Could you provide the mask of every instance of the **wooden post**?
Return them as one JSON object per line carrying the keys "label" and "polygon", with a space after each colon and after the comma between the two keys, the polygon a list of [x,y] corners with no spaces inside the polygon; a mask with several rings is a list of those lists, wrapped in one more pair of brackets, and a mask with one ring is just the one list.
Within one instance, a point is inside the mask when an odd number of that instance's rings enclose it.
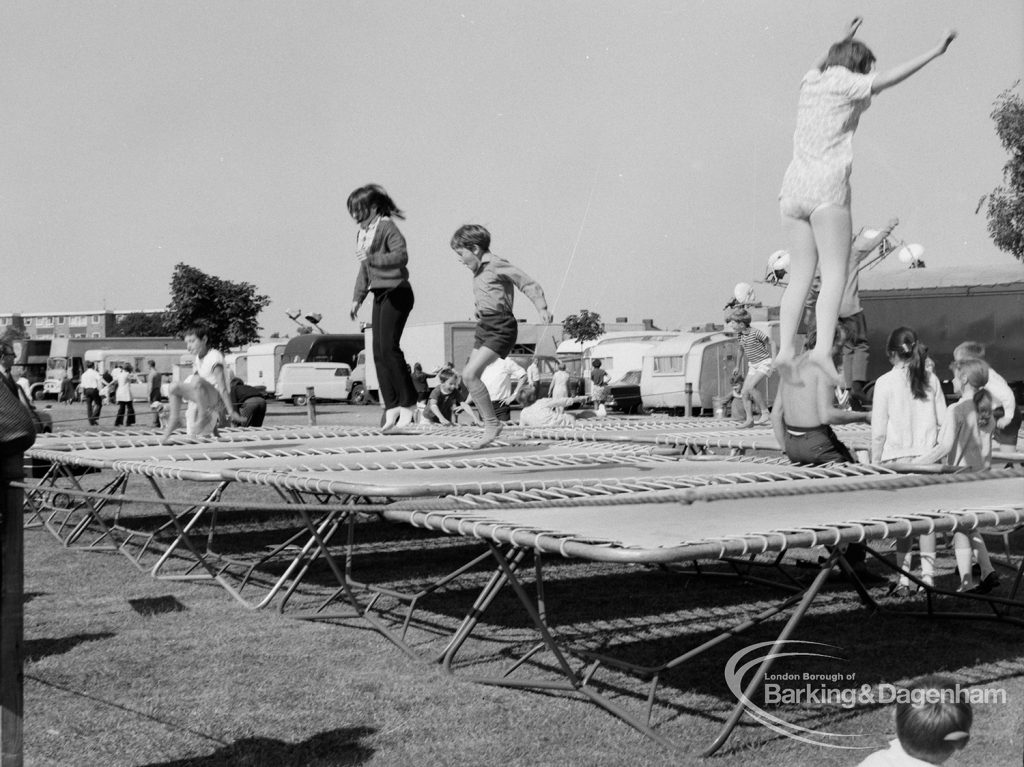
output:
{"label": "wooden post", "polygon": [[23,640],[24,518],[22,489],[10,487],[10,483],[24,479],[23,455],[19,454],[0,459],[0,767],[23,767],[23,736],[24,688],[22,649]]}
{"label": "wooden post", "polygon": [[314,427],[317,423],[315,403],[315,392],[313,386],[306,387],[307,406],[308,424]]}
{"label": "wooden post", "polygon": [[692,417],[692,406],[693,386],[692,382],[686,382],[684,387],[685,395],[685,416],[688,418]]}

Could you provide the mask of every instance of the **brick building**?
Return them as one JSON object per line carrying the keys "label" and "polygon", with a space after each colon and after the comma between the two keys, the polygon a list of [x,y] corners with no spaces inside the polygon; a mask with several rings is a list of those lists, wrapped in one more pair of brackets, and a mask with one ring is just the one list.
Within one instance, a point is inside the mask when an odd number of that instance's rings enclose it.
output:
{"label": "brick building", "polygon": [[129,314],[162,315],[165,310],[112,310],[105,309],[82,312],[38,312],[20,313],[0,312],[0,334],[9,327],[25,331],[29,339],[74,338],[98,338],[111,336],[117,324]]}

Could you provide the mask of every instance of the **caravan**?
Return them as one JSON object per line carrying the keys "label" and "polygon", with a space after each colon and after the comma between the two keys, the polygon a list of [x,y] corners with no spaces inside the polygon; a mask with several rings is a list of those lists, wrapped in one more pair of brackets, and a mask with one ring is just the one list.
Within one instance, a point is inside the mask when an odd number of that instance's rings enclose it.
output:
{"label": "caravan", "polygon": [[281,341],[250,345],[246,350],[233,355],[233,361],[229,360],[232,364],[234,376],[240,378],[246,385],[258,388],[263,387],[270,396],[276,392],[276,384],[283,361],[286,344]]}
{"label": "caravan", "polygon": [[653,346],[644,356],[640,381],[641,397],[645,408],[680,412],[685,410],[688,398],[694,412],[712,408],[714,399],[730,397],[732,388],[730,378],[738,360],[739,344],[735,335],[719,330],[680,333]]}
{"label": "caravan", "polygon": [[675,331],[645,331],[643,332],[626,332],[606,334],[592,344],[584,348],[582,354],[582,373],[586,383],[586,394],[591,392],[590,374],[594,360],[600,360],[611,384],[615,384],[631,373],[638,373],[642,368],[643,355],[660,342],[678,335]]}

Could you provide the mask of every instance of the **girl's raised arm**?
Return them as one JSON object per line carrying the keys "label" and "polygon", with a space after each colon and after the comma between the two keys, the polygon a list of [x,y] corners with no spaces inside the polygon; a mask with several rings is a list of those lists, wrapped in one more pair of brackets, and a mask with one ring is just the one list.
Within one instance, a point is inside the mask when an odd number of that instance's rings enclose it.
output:
{"label": "girl's raised arm", "polygon": [[[863,18],[858,16],[853,19],[843,30],[843,35],[839,42],[852,39],[863,22]],[[826,51],[826,54],[822,55],[813,67],[820,71],[824,65],[828,55]]]}
{"label": "girl's raised arm", "polygon": [[939,44],[921,55],[877,75],[872,85],[872,94],[876,94],[901,82],[918,71],[931,61],[945,53],[951,42],[956,38],[957,34],[954,30],[947,30]]}

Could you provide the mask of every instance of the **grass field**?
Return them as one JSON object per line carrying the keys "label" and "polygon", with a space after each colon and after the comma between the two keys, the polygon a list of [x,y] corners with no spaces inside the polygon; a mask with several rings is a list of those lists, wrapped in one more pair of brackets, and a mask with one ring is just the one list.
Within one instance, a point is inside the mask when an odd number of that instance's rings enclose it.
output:
{"label": "grass field", "polygon": [[[248,612],[211,583],[157,582],[119,555],[63,549],[46,531],[26,530],[25,764],[42,766],[147,765],[214,767],[234,765],[663,765],[853,765],[869,753],[812,745],[776,734],[747,718],[719,754],[703,761],[698,752],[713,739],[735,701],[723,677],[728,658],[748,645],[773,639],[785,618],[779,616],[666,675],[654,713],[661,732],[684,747],[671,752],[640,735],[590,702],[564,694],[520,691],[473,684],[459,676],[496,671],[498,661],[522,651],[536,639],[518,602],[505,592],[488,608],[480,640],[469,643],[453,678],[432,663],[411,660],[358,619],[306,623],[271,610]],[[794,638],[833,644],[844,660],[784,659],[772,674],[845,675],[841,687],[897,683],[927,673],[948,673],[973,689],[1005,693],[1006,701],[977,705],[970,745],[952,764],[1020,765],[1024,737],[1024,627],[967,620],[926,620],[869,612],[843,582],[829,583]],[[560,562],[547,569],[546,605],[558,633],[581,648],[612,651],[637,663],[662,661],[706,640],[722,629],[773,604],[783,594],[777,588],[653,569]],[[356,577],[406,590],[448,571],[480,550],[478,545],[367,520],[360,525]],[[890,705],[766,705],[769,712],[811,730],[860,735],[856,743],[880,748],[893,736]],[[442,594],[428,600],[410,640],[423,653],[436,652],[465,612],[487,575],[483,569],[457,581]],[[293,521],[283,518],[268,536],[242,513],[224,518],[224,546],[251,547],[285,535]],[[625,675],[603,677],[616,701],[640,711],[646,689]],[[377,417],[373,409],[333,408],[321,422],[365,424]],[[332,584],[324,570],[308,579],[302,600],[328,593]],[[296,409],[274,409],[269,423],[302,422]],[[138,508],[135,524],[152,525],[148,509]],[[943,554],[939,570],[951,578],[952,556]],[[543,653],[534,659],[540,674],[553,664]]]}

